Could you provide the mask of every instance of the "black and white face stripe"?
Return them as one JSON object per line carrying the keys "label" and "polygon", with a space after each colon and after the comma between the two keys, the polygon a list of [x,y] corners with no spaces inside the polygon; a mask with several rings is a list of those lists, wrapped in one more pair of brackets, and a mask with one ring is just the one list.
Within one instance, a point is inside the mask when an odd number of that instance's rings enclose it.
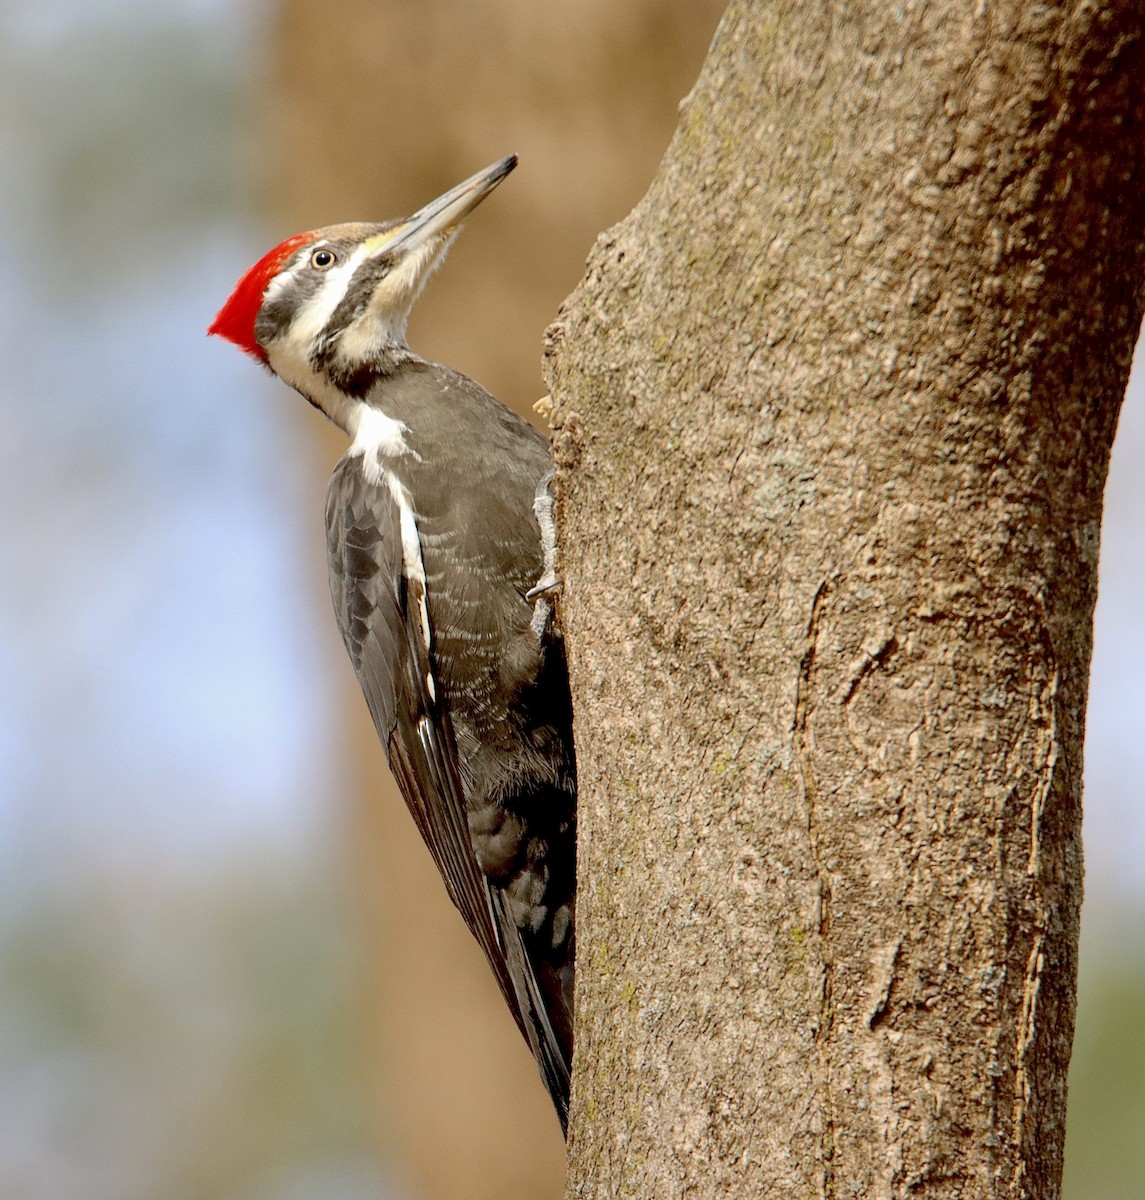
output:
{"label": "black and white face stripe", "polygon": [[406,328],[410,311],[427,279],[442,259],[454,235],[452,231],[388,254],[384,249],[364,261],[351,280],[344,297],[331,314],[323,336],[330,339],[330,348],[324,361],[344,371],[371,361],[382,347],[406,347]]}
{"label": "black and white face stripe", "polygon": [[268,285],[255,324],[255,339],[271,369],[347,429],[348,417],[374,377],[410,353],[405,338],[409,312],[428,276],[442,258],[460,222],[516,165],[516,155],[511,155],[476,173],[400,222],[332,226],[318,231]]}
{"label": "black and white face stripe", "polygon": [[300,252],[269,286],[256,323],[256,338],[266,350],[269,364],[278,375],[329,412],[319,395],[329,381],[350,392],[344,382],[363,368],[379,361],[388,350],[406,350],[405,333],[409,312],[425,280],[443,256],[453,232],[439,233],[424,241],[401,242],[391,253],[387,247],[407,226],[401,223],[380,226],[362,225],[333,227]]}
{"label": "black and white face stripe", "polygon": [[342,296],[334,308],[314,343],[310,355],[311,363],[315,370],[322,370],[330,366],[339,348],[339,339],[366,311],[383,281],[389,273],[392,265],[384,256],[380,258],[367,258],[361,262],[347,284]]}
{"label": "black and white face stripe", "polygon": [[267,289],[255,326],[256,339],[268,351],[273,344],[288,338],[297,343],[314,344],[324,332],[343,300],[354,287],[356,274],[370,256],[369,242],[395,227],[362,224],[331,228],[309,245],[298,251],[292,261],[276,276]]}

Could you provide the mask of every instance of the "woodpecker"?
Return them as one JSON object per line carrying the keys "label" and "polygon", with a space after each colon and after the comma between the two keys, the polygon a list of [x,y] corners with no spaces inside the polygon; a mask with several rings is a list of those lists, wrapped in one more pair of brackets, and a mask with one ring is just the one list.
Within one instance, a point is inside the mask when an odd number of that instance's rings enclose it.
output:
{"label": "woodpecker", "polygon": [[477,173],[402,221],[334,225],[289,237],[244,274],[208,330],[238,345],[320,410],[352,439],[330,480],[326,501],[329,582],[338,625],[394,776],[454,902],[479,943],[533,1053],[566,1132],[572,1047],[576,772],[567,670],[561,633],[552,619],[554,537],[548,484],[552,471],[545,437],[470,378],[412,352],[406,341],[407,318],[423,284],[445,255],[460,222],[517,165],[515,154]]}

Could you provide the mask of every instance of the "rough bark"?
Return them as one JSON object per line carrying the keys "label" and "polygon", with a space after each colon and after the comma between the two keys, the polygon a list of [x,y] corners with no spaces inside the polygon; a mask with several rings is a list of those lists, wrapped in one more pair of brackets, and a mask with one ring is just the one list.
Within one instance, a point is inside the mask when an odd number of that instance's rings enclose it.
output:
{"label": "rough bark", "polygon": [[569,1196],[1055,1197],[1059,1191],[1081,891],[1081,756],[1103,482],[1142,307],[1145,59],[1140,5],[747,3],[730,7],[656,179],[632,215],[600,239],[549,340],[565,597],[581,783],[577,1047]]}

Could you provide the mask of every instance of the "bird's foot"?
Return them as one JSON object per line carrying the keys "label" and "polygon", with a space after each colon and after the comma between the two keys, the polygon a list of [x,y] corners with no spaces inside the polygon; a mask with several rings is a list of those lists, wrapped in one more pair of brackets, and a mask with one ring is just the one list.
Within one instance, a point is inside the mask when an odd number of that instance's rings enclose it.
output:
{"label": "bird's foot", "polygon": [[538,637],[542,634],[552,612],[553,603],[562,590],[562,581],[556,571],[557,535],[553,513],[554,499],[551,489],[555,471],[550,470],[538,482],[534,500],[534,510],[540,531],[543,560],[543,571],[539,580],[526,594],[526,598],[535,602],[532,625]]}
{"label": "bird's foot", "polygon": [[554,601],[561,593],[563,586],[563,581],[551,570],[545,572],[538,581],[536,585],[526,593],[526,598],[530,600],[544,599],[548,601]]}
{"label": "bird's foot", "polygon": [[540,533],[543,562],[543,572],[536,584],[527,594],[528,599],[554,599],[561,589],[561,582],[556,572],[557,534],[553,513],[554,499],[551,488],[555,473],[551,468],[540,480],[536,488],[533,507]]}

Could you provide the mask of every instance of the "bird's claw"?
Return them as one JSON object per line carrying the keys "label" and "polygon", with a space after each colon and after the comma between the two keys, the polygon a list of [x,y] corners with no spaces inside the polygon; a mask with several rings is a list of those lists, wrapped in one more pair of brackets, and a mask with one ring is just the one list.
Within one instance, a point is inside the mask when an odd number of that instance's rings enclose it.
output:
{"label": "bird's claw", "polygon": [[543,571],[539,580],[526,594],[527,599],[536,602],[532,625],[539,638],[551,615],[553,603],[561,592],[563,584],[556,571],[557,535],[553,512],[554,498],[550,487],[555,473],[550,469],[538,482],[534,499],[534,511],[539,527],[543,560]]}
{"label": "bird's claw", "polygon": [[552,569],[547,569],[533,588],[526,593],[526,599],[531,600],[543,599],[554,600],[560,595],[563,588],[563,582]]}

